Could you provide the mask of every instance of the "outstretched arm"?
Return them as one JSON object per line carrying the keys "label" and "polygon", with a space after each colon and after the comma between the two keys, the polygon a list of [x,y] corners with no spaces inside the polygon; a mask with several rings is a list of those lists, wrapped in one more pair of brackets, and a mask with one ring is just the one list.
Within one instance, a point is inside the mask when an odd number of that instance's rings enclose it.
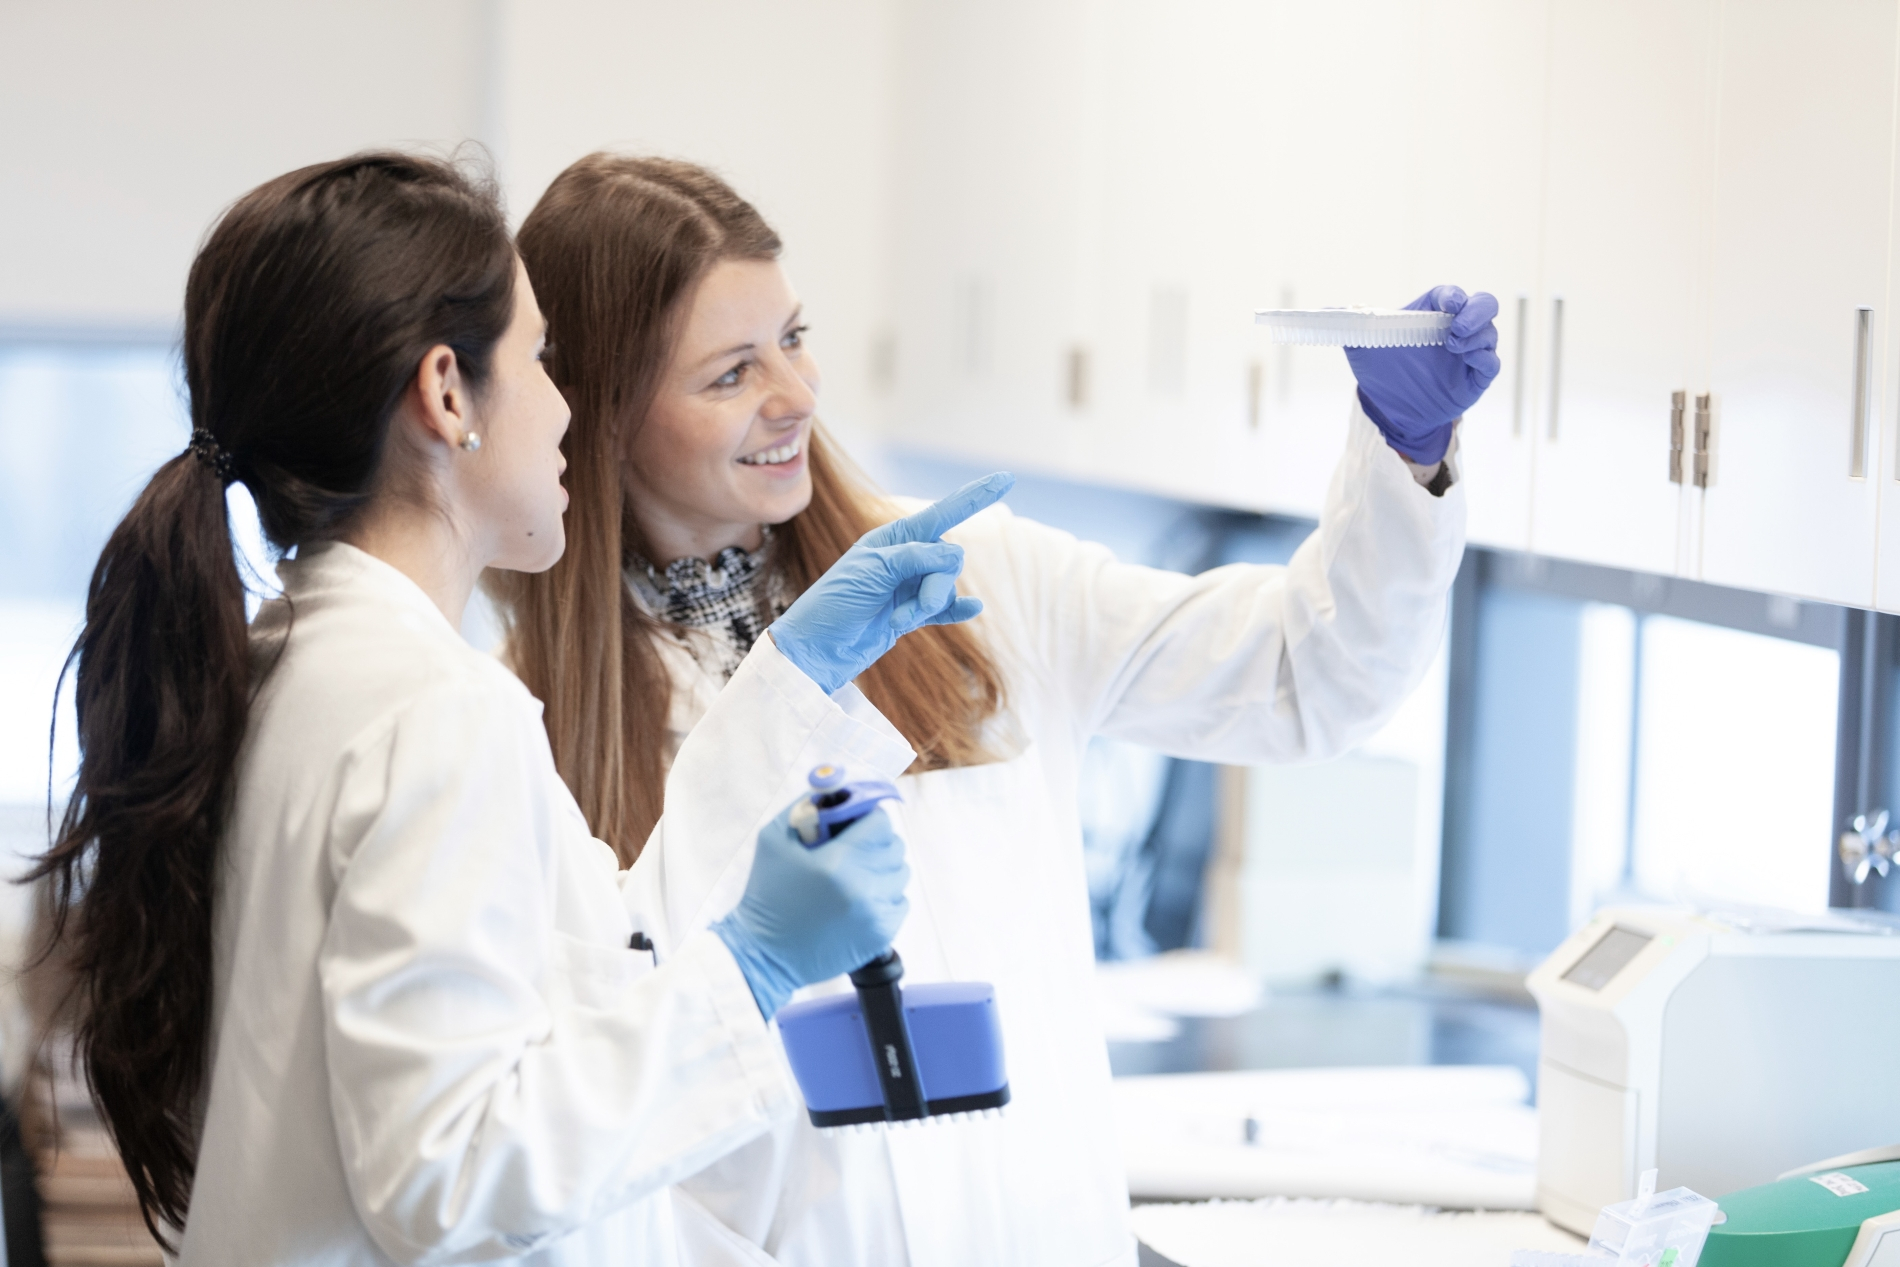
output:
{"label": "outstretched arm", "polygon": [[[1355,402],[1346,451],[1335,473],[1319,526],[1286,566],[1231,565],[1193,577],[1117,562],[1108,550],[1035,523],[995,516],[960,536],[972,552],[972,580],[987,595],[1000,584],[1012,587],[1012,602],[992,601],[990,618],[1064,701],[1082,739],[1099,732],[1191,758],[1242,763],[1318,759],[1340,753],[1373,731],[1396,709],[1429,665],[1443,632],[1450,586],[1463,553],[1465,509],[1462,486],[1434,497]],[[995,537],[978,551],[978,533]]]}

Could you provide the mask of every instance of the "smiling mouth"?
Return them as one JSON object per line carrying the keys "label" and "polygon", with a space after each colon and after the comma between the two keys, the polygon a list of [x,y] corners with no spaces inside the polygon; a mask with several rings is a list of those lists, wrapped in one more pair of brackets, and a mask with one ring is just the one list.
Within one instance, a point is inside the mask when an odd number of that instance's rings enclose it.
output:
{"label": "smiling mouth", "polygon": [[738,458],[737,461],[743,464],[759,466],[781,465],[793,461],[803,452],[803,442],[801,438],[775,448]]}

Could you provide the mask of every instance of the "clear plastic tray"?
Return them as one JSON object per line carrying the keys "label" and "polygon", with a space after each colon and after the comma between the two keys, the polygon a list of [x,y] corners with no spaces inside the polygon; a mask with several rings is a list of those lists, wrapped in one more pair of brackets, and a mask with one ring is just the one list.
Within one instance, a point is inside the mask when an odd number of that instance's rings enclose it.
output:
{"label": "clear plastic tray", "polygon": [[1655,1193],[1656,1171],[1651,1169],[1642,1175],[1636,1199],[1607,1206],[1600,1212],[1585,1254],[1606,1267],[1695,1267],[1718,1211],[1717,1203],[1683,1186]]}
{"label": "clear plastic tray", "polygon": [[1273,342],[1298,345],[1367,348],[1421,347],[1443,345],[1453,314],[1439,312],[1359,307],[1258,310],[1254,322],[1267,328]]}

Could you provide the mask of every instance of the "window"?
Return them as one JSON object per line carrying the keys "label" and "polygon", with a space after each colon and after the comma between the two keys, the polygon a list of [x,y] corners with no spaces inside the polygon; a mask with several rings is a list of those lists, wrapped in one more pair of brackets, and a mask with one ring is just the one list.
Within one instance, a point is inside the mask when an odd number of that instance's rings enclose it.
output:
{"label": "window", "polygon": [[1837,734],[1844,691],[1842,651],[1851,613],[1830,606],[1567,563],[1473,550],[1460,577],[1454,605],[1452,705],[1440,935],[1514,950],[1527,960],[1540,957],[1603,904],[1620,901],[1715,901],[1819,910],[1829,905],[1833,822],[1837,814]]}
{"label": "window", "polygon": [[1751,903],[1820,911],[1828,905],[1829,824],[1832,818],[1839,652],[1786,639],[1658,615],[1646,615],[1638,623],[1641,683],[1633,744],[1635,770],[1627,873],[1636,891],[1662,896],[1691,891]]}
{"label": "window", "polygon": [[[190,435],[187,409],[175,351],[160,338],[114,342],[12,340],[0,346],[0,536],[8,545],[0,554],[0,809],[17,832],[38,836],[48,789],[48,736],[54,685],[81,624],[90,574],[106,539],[158,465],[181,451]],[[246,492],[236,485],[231,492],[232,522],[247,568],[274,582]],[[63,700],[51,766],[55,800],[63,798],[77,764],[70,699]],[[37,838],[12,848],[39,848]]]}
{"label": "window", "polygon": [[[188,435],[173,353],[160,342],[123,345],[0,343],[0,509],[0,530],[9,548],[0,552],[0,804],[43,806],[47,788],[47,741],[53,685],[81,622],[91,568],[111,529],[156,465],[182,448]],[[77,764],[68,703],[54,756],[54,782],[63,790]]]}

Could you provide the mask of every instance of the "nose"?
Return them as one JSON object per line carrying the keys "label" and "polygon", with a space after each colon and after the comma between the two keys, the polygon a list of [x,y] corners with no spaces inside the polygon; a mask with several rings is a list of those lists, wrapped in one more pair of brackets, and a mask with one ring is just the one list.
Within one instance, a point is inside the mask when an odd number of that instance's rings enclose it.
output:
{"label": "nose", "polygon": [[816,395],[813,385],[804,378],[782,350],[775,350],[766,362],[769,371],[771,390],[761,409],[761,418],[774,425],[788,428],[802,423],[814,413],[816,408]]}
{"label": "nose", "polygon": [[564,438],[570,428],[572,417],[572,408],[566,392],[556,386],[544,376],[547,391],[550,397],[549,406],[550,416],[558,409],[561,420],[560,428],[557,434],[557,441]]}

